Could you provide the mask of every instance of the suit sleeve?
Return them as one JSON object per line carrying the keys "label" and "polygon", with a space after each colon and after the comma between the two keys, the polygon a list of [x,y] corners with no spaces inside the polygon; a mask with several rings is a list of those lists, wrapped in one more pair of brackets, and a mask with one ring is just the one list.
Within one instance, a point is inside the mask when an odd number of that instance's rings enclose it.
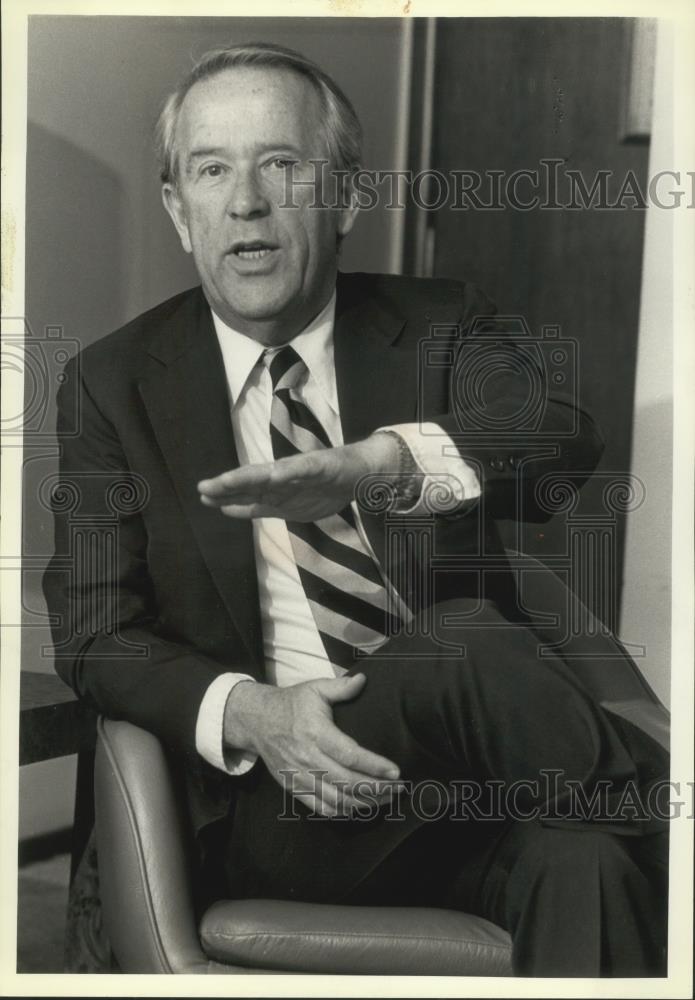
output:
{"label": "suit sleeve", "polygon": [[561,472],[571,474],[573,483],[579,487],[594,471],[604,449],[603,438],[594,420],[573,397],[551,390],[548,360],[554,348],[540,344],[536,338],[520,336],[497,314],[497,309],[483,293],[467,286],[459,340],[455,347],[455,359],[449,374],[449,405],[447,411],[427,417],[441,428],[443,445],[453,446],[478,477],[488,513],[494,517],[537,522],[549,521],[552,514],[541,505],[536,494],[537,483],[544,475]]}
{"label": "suit sleeve", "polygon": [[226,668],[192,648],[166,639],[158,634],[157,615],[146,559],[148,540],[142,510],[147,500],[147,483],[130,471],[117,434],[79,379],[77,365],[69,363],[58,397],[58,439],[61,445],[60,474],[52,494],[55,528],[55,554],[44,575],[44,590],[52,622],[56,671],[82,699],[110,718],[130,721],[154,733],[169,747],[193,761],[196,757],[195,732],[199,707],[209,685]]}

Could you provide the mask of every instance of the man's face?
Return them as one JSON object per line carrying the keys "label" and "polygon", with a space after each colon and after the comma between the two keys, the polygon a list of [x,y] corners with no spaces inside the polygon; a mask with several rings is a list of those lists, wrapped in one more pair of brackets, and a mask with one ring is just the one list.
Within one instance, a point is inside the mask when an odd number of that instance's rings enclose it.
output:
{"label": "man's face", "polygon": [[[164,185],[164,200],[186,251],[192,252],[207,296],[213,309],[231,326],[265,343],[281,342],[298,333],[327,302],[336,279],[336,237],[351,230],[354,209],[322,209],[309,207],[321,203],[320,175],[308,161],[328,157],[319,98],[309,80],[284,69],[239,66],[193,85],[183,101],[176,129],[175,149],[178,165],[178,185]],[[317,180],[316,188],[297,184],[290,194],[289,181],[293,162],[295,180]],[[330,205],[334,195],[327,192],[326,199]]]}

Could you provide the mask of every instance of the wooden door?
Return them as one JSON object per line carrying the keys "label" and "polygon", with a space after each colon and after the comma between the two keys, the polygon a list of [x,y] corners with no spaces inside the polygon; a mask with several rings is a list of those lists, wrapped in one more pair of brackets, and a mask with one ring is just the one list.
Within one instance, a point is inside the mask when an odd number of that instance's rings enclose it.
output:
{"label": "wooden door", "polygon": [[[602,472],[628,472],[629,465],[645,207],[622,186],[635,180],[645,194],[648,151],[645,144],[624,142],[620,135],[625,74],[632,22],[613,18],[439,18],[436,33],[431,166],[450,176],[452,171],[477,172],[482,178],[478,201],[503,207],[473,208],[470,198],[459,198],[465,207],[430,211],[430,274],[474,281],[492,297],[502,312],[523,315],[535,334],[545,325],[560,326],[561,335],[578,342],[580,402],[600,424],[607,444],[600,468]],[[565,547],[565,520],[557,516],[547,525],[528,526],[523,532],[523,548],[542,557],[560,553]],[[581,189],[567,181],[567,171],[578,171],[589,192],[600,171],[606,172],[604,199],[598,191],[592,208],[564,208],[573,200],[581,205]],[[603,509],[601,479],[587,484],[581,497],[584,508],[599,515]],[[541,203],[529,209],[514,206],[514,187],[504,188],[515,171],[539,171],[536,189],[530,176],[517,175],[517,202],[531,202],[535,190]],[[613,578],[619,590],[624,527],[618,514]],[[544,177],[559,177],[555,193]],[[509,544],[514,544],[514,533],[506,526]],[[494,184],[501,184],[500,197],[494,197]],[[543,201],[562,206],[542,208]],[[604,207],[620,200],[621,207]]]}

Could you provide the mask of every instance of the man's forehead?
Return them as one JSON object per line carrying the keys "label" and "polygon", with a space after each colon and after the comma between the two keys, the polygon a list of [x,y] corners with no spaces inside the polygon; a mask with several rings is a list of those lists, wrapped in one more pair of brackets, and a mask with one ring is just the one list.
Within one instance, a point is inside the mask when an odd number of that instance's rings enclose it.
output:
{"label": "man's forehead", "polygon": [[303,76],[285,68],[267,67],[235,67],[220,72],[193,85],[183,101],[175,129],[176,156],[182,157],[182,164],[207,155],[254,156],[272,149],[285,149],[305,158],[329,156],[322,120],[320,100],[311,82]]}
{"label": "man's forehead", "polygon": [[203,115],[210,117],[227,113],[237,113],[242,114],[262,111],[265,117],[280,116],[294,109],[302,118],[312,110],[319,111],[319,98],[309,79],[285,67],[241,66],[226,69],[195,83],[187,93],[181,107],[181,119],[194,121]]}
{"label": "man's forehead", "polygon": [[176,126],[176,146],[187,161],[195,149],[225,149],[234,154],[252,155],[261,148],[283,147],[312,156],[325,156],[319,98],[311,82],[301,75],[285,68],[244,66],[224,70],[193,85],[183,101]]}

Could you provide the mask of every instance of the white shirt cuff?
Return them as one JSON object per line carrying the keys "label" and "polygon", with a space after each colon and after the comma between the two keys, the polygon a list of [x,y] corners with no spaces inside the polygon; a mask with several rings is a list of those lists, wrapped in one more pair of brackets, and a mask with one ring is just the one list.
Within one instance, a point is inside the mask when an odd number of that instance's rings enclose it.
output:
{"label": "white shirt cuff", "polygon": [[431,513],[435,508],[430,499],[436,497],[436,512],[442,514],[453,513],[467,500],[475,499],[481,495],[480,483],[474,470],[457,452],[450,436],[434,422],[402,424],[379,428],[380,431],[393,431],[402,438],[410,450],[418,466],[425,476],[419,498],[413,506],[402,513],[415,514]]}
{"label": "white shirt cuff", "polygon": [[249,771],[257,760],[257,754],[244,750],[235,750],[224,746],[223,739],[225,705],[230,693],[239,682],[255,680],[246,674],[226,673],[219,676],[208,686],[200,706],[196,723],[195,740],[197,751],[208,763],[232,776],[240,776]]}

